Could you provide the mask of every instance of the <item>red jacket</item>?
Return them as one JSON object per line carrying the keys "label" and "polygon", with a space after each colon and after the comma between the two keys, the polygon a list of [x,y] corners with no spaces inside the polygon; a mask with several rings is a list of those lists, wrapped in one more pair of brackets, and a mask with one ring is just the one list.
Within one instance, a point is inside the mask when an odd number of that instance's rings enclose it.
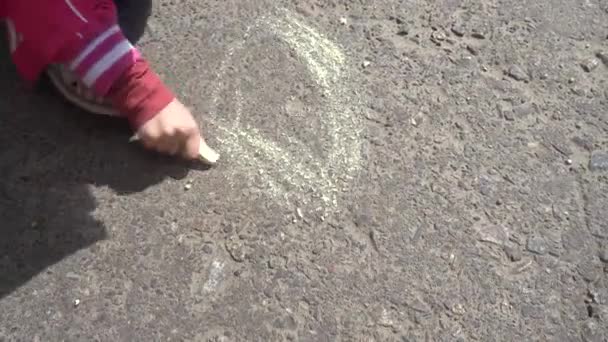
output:
{"label": "red jacket", "polygon": [[125,37],[118,26],[116,8],[112,0],[0,0],[0,18],[4,18],[7,24],[11,52],[13,60],[19,72],[27,81],[34,82],[49,64],[62,63],[76,73],[85,85],[94,90],[97,95],[109,97],[117,108],[130,120],[134,128],[138,128],[175,98],[136,50]]}

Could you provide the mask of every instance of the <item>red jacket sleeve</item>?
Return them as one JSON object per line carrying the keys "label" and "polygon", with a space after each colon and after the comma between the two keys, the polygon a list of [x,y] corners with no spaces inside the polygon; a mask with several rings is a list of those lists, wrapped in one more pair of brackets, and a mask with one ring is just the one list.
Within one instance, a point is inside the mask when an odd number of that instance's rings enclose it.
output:
{"label": "red jacket sleeve", "polygon": [[115,78],[137,59],[138,53],[123,35],[118,26],[116,9],[112,0],[61,0],[57,1],[21,0],[0,0],[1,18],[6,20],[9,34],[9,45],[12,57],[20,74],[28,81],[35,81],[49,64],[65,64],[79,75],[86,84],[100,95],[105,95]]}
{"label": "red jacket sleeve", "polygon": [[136,130],[152,118],[174,100],[175,96],[162,81],[158,75],[151,69],[149,64],[144,58],[140,58],[133,64],[121,75],[110,89],[108,96],[115,108],[127,117],[132,127]]}

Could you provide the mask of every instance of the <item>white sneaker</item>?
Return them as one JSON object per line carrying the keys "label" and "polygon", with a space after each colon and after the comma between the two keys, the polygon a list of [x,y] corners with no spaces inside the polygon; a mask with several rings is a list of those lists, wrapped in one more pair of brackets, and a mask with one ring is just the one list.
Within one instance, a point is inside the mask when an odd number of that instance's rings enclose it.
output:
{"label": "white sneaker", "polygon": [[74,73],[62,65],[52,65],[47,68],[46,72],[54,86],[69,102],[78,107],[94,114],[114,116],[119,116],[119,112],[116,111],[107,99],[97,96],[91,90],[81,83]]}

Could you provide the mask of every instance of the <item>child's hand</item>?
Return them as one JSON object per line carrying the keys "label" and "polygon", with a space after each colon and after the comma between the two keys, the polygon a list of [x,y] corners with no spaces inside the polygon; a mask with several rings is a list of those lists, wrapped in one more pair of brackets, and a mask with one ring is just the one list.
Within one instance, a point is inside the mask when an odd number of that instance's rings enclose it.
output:
{"label": "child's hand", "polygon": [[[200,158],[199,151],[210,148],[208,148],[201,137],[199,128],[190,111],[179,101],[175,99],[155,116],[138,129],[137,134],[142,143],[146,148],[170,155],[178,155],[187,159],[195,159]],[[216,151],[211,150],[213,154]]]}

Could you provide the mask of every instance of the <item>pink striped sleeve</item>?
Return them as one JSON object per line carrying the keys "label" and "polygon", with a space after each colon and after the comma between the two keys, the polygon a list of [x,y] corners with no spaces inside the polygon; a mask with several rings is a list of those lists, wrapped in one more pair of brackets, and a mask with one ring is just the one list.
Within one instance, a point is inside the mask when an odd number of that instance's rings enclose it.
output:
{"label": "pink striped sleeve", "polygon": [[69,64],[70,69],[76,73],[86,86],[94,90],[98,95],[105,96],[116,80],[140,57],[139,53],[130,43],[123,34],[118,25],[113,25],[91,40],[77,55]]}

